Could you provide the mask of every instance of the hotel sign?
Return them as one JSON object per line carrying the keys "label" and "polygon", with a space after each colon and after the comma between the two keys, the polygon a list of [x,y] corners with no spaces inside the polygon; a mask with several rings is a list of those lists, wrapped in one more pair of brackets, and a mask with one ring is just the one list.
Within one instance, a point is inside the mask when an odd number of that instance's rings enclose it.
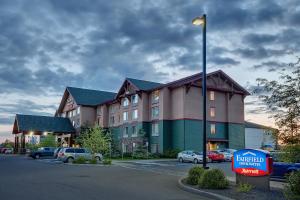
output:
{"label": "hotel sign", "polygon": [[232,170],[239,174],[241,174],[247,176],[263,176],[268,175],[271,173],[272,169],[272,159],[268,153],[260,150],[248,149],[245,149],[234,152],[232,160]]}

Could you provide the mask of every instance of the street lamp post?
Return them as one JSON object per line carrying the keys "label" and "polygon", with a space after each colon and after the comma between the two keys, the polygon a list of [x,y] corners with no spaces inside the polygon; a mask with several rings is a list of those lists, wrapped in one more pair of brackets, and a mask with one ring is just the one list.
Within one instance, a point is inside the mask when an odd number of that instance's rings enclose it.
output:
{"label": "street lamp post", "polygon": [[197,26],[202,26],[203,34],[203,60],[202,79],[202,87],[203,105],[203,167],[204,169],[208,169],[208,167],[206,165],[206,157],[207,153],[206,148],[206,110],[206,95],[207,91],[206,80],[206,16],[204,13],[204,15],[200,17],[196,17],[196,18],[192,20],[192,23]]}

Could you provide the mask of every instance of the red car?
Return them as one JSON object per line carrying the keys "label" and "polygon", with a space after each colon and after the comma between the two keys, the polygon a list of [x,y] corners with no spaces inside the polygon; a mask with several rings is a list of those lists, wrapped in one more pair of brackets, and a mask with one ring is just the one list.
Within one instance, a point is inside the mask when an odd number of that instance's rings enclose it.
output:
{"label": "red car", "polygon": [[216,151],[207,151],[207,155],[209,159],[209,162],[215,162],[213,161],[218,162],[223,162],[225,160],[224,155]]}

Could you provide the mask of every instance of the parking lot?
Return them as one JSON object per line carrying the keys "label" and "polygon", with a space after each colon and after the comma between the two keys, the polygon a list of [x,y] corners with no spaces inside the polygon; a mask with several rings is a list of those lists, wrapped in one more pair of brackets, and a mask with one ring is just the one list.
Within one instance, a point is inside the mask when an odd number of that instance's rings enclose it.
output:
{"label": "parking lot", "polygon": [[[88,166],[66,165],[58,162],[52,159],[48,159],[34,160],[28,157],[11,155],[0,155],[0,189],[1,199],[14,200],[24,199],[25,200],[58,200],[62,199],[83,200],[81,199],[90,200],[113,200],[117,199],[128,200],[151,200],[155,199],[170,200],[208,199],[180,190],[177,185],[178,176],[162,173],[157,173],[152,170],[145,170],[145,164],[117,162],[111,166]],[[161,172],[167,166],[169,162],[157,162],[159,163],[146,169],[156,169]],[[134,170],[132,166],[137,166]],[[144,166],[144,168],[139,167]]]}

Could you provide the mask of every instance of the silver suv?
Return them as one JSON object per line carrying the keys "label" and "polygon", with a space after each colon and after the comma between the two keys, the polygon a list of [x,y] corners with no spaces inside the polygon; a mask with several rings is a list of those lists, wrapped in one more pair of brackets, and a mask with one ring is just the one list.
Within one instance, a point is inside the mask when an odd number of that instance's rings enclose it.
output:
{"label": "silver suv", "polygon": [[65,162],[71,163],[76,159],[80,157],[84,157],[85,159],[89,160],[93,158],[94,158],[98,161],[101,161],[103,157],[102,154],[98,153],[93,155],[88,149],[82,148],[62,148],[59,152],[57,158],[59,160]]}

